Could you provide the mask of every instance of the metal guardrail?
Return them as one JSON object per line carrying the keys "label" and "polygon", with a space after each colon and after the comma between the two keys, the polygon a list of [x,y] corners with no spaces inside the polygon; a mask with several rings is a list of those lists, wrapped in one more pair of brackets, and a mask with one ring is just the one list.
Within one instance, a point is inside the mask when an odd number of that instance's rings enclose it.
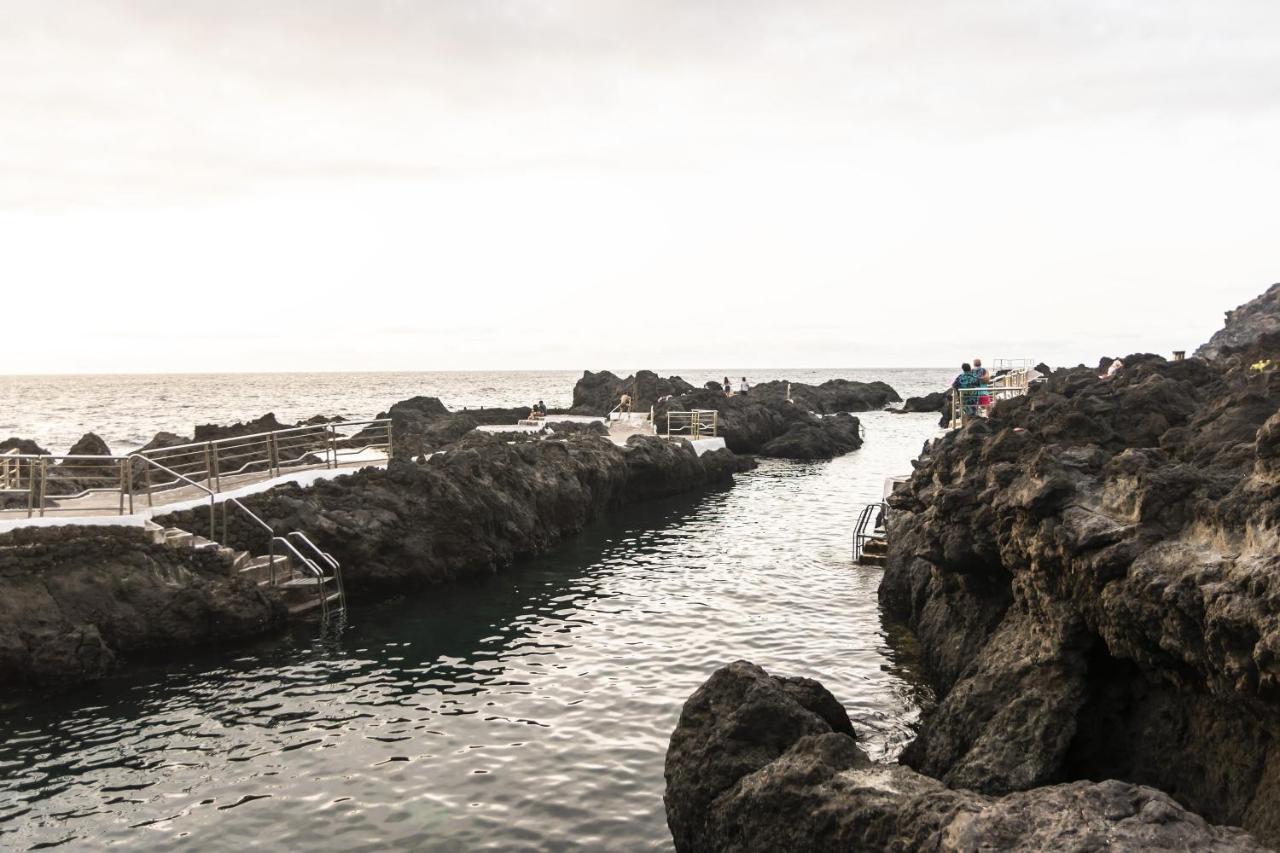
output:
{"label": "metal guardrail", "polygon": [[718,433],[718,410],[692,410],[690,411],[673,411],[667,413],[666,438],[671,439],[694,439],[716,437]]}
{"label": "metal guardrail", "polygon": [[1029,367],[1010,371],[991,380],[987,385],[969,388],[951,390],[951,414],[949,429],[956,429],[975,418],[987,416],[995,402],[1025,395],[1029,389],[1032,371]]}
{"label": "metal guardrail", "polygon": [[874,532],[877,526],[876,522],[882,513],[887,515],[888,508],[885,502],[875,502],[865,506],[861,512],[853,534],[853,558],[855,562],[861,560],[867,540],[875,538]]}
{"label": "metal guardrail", "polygon": [[[35,454],[7,453],[0,456],[0,511],[26,510],[27,517],[62,514],[133,514],[136,500],[144,496],[150,509],[184,498],[174,493],[188,488],[211,495],[286,473],[319,468],[333,469],[357,463],[372,453],[390,458],[393,443],[390,418],[317,425],[139,451],[124,456],[108,455]],[[92,495],[118,495],[116,500],[90,505]]]}

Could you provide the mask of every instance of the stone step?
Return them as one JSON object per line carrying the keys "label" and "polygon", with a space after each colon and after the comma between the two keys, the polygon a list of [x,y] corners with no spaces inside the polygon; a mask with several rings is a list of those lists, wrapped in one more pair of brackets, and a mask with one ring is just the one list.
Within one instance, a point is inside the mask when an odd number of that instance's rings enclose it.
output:
{"label": "stone step", "polygon": [[318,578],[308,575],[301,575],[282,583],[277,583],[276,586],[283,589],[315,589],[318,584],[327,584],[335,580],[332,576],[326,576],[322,578]]}
{"label": "stone step", "polygon": [[[249,558],[237,572],[239,577],[265,584],[270,582],[272,574],[271,569],[271,557],[263,555]],[[287,579],[293,576],[292,564],[288,556],[277,554],[274,558],[276,580]]]}
{"label": "stone step", "polygon": [[147,519],[144,523],[144,531],[154,544],[164,544],[165,540],[165,528],[155,522]]}
{"label": "stone step", "polygon": [[860,565],[873,566],[885,566],[886,559],[884,555],[870,554],[864,552],[858,562]]}
{"label": "stone step", "polygon": [[[320,606],[320,599],[318,595],[312,595],[292,603],[287,603],[287,609],[290,615],[296,616],[313,610],[317,610]],[[333,592],[328,595],[326,600],[331,608],[337,604],[341,597],[338,592]]]}
{"label": "stone step", "polygon": [[204,549],[211,548],[215,549],[219,547],[218,543],[214,541],[199,535],[194,535],[188,546],[194,549]]}
{"label": "stone step", "polygon": [[887,542],[883,539],[870,539],[863,542],[863,553],[868,554],[885,555],[888,551],[888,547]]}
{"label": "stone step", "polygon": [[195,538],[194,534],[182,530],[177,528],[164,528],[164,543],[166,546],[174,548],[187,547],[191,545]]}

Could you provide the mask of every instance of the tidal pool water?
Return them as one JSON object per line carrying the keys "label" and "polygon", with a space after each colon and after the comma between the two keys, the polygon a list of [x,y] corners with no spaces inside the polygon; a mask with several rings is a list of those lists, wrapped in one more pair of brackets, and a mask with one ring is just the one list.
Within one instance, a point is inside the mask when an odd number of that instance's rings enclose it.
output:
{"label": "tidal pool water", "polygon": [[685,698],[719,665],[743,657],[779,673],[817,677],[845,704],[870,755],[889,760],[905,744],[927,693],[914,674],[908,642],[891,643],[877,606],[878,570],[851,565],[850,529],[862,504],[879,498],[884,477],[909,471],[909,461],[936,430],[936,416],[870,413],[864,449],[823,464],[765,461],[730,489],[632,507],[539,557],[479,581],[353,606],[343,632],[321,637],[304,625],[286,637],[166,664],[150,664],[61,696],[27,701],[0,712],[0,849],[170,849],[669,850],[662,798],[664,750]]}

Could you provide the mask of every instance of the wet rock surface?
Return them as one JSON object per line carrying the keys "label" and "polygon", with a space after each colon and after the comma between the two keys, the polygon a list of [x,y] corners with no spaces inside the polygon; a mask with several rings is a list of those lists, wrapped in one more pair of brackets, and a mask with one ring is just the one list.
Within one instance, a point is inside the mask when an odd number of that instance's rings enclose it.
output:
{"label": "wet rock surface", "polygon": [[130,658],[244,639],[273,629],[284,623],[285,609],[278,598],[244,581],[231,580],[230,565],[214,553],[164,547],[150,542],[140,529],[103,527],[24,528],[0,535],[0,685],[10,689],[59,686],[102,676]]}
{"label": "wet rock surface", "polygon": [[859,748],[849,718],[837,700],[818,683],[807,679],[777,677],[744,660],[720,668],[685,704],[667,752],[665,802],[675,847],[683,853],[706,851],[927,850],[1193,850],[1248,851],[1264,849],[1240,829],[1211,826],[1160,791],[1120,781],[1076,782],[999,796],[954,789],[906,767],[873,764]]}
{"label": "wet rock surface", "polygon": [[879,593],[886,612],[912,628],[941,700],[903,756],[904,763],[949,785],[997,795],[1079,780],[1113,778],[1156,787],[1214,823],[1242,825],[1267,844],[1280,844],[1280,557],[1279,374],[1280,336],[1264,335],[1242,350],[1223,349],[1217,361],[1168,362],[1151,355],[1128,356],[1120,373],[1104,381],[1091,369],[1060,370],[1025,397],[997,404],[990,417],[943,437],[923,454],[907,487],[891,497],[888,565]]}
{"label": "wet rock surface", "polygon": [[[243,502],[279,531],[303,530],[341,562],[348,590],[357,594],[367,590],[400,590],[494,571],[520,557],[540,552],[608,511],[629,503],[669,496],[732,481],[732,475],[753,463],[724,450],[697,455],[686,442],[677,443],[650,436],[633,436],[625,448],[596,436],[571,436],[565,440],[508,440],[478,433],[421,462],[395,460],[387,470],[369,468],[304,488],[289,484],[246,498]],[[235,548],[262,547],[261,534],[245,517],[233,515],[229,541]],[[201,533],[207,526],[207,516],[197,510],[166,517],[163,522]]]}

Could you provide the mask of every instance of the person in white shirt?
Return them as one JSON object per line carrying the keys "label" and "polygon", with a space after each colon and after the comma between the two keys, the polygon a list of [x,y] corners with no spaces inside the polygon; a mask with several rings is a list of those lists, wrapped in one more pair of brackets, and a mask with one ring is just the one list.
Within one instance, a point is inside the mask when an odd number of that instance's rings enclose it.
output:
{"label": "person in white shirt", "polygon": [[739,388],[739,394],[744,395],[748,395],[750,386],[745,376],[743,376]]}

